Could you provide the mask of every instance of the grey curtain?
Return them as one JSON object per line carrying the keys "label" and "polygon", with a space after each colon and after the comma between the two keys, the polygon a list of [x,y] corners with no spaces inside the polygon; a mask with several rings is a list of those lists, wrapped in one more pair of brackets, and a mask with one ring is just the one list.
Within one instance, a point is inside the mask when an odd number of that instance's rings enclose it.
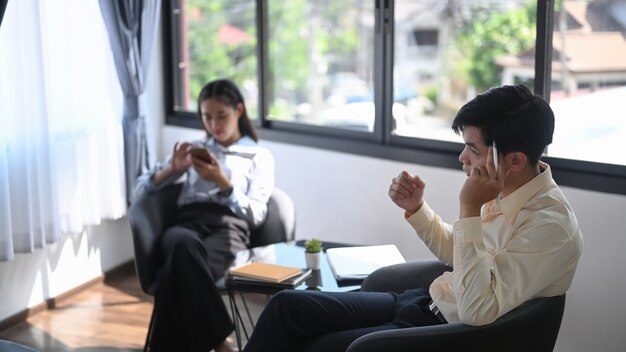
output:
{"label": "grey curtain", "polygon": [[139,96],[145,91],[149,61],[156,38],[158,22],[161,6],[161,0],[99,0],[101,10],[106,26],[113,54],[117,72],[124,95],[123,127],[127,196],[129,202],[130,196],[136,182],[136,178],[149,168],[149,151],[147,146],[145,117],[140,110],[139,103]]}
{"label": "grey curtain", "polygon": [[8,0],[0,0],[0,25],[1,25],[8,2]]}

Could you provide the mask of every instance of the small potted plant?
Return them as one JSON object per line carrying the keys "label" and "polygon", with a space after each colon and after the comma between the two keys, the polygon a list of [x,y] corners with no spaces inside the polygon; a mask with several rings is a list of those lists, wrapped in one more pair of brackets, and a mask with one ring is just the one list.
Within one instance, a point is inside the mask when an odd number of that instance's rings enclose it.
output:
{"label": "small potted plant", "polygon": [[305,241],[305,255],[306,263],[307,267],[316,270],[320,269],[322,253],[322,241],[316,238],[312,238]]}

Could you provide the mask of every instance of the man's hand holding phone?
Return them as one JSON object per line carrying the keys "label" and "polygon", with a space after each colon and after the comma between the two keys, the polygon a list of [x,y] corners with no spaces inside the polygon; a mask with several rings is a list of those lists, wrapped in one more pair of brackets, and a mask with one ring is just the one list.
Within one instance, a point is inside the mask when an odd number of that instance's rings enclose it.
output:
{"label": "man's hand holding phone", "polygon": [[499,154],[494,143],[488,150],[486,165],[474,168],[464,184],[459,195],[460,205],[460,213],[459,218],[463,218],[473,216],[479,216],[482,205],[496,198],[504,186],[504,172],[499,166],[503,160]]}

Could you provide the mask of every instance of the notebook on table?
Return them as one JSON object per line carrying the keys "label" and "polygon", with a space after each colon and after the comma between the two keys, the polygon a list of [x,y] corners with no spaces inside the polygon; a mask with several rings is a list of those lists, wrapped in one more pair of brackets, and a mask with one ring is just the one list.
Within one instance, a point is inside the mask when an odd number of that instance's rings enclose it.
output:
{"label": "notebook on table", "polygon": [[312,270],[307,268],[299,269],[299,274],[293,277],[277,282],[269,281],[261,279],[230,274],[227,277],[226,283],[230,285],[260,287],[284,289],[293,289],[297,287],[304,282],[307,278],[311,276]]}
{"label": "notebook on table", "polygon": [[360,246],[332,248],[326,250],[327,257],[329,264],[337,282],[343,282],[348,281],[352,283],[360,283],[370,274],[377,269],[385,266],[407,262],[396,246],[392,244],[387,245]]}
{"label": "notebook on table", "polygon": [[227,277],[227,283],[231,283],[241,285],[251,285],[267,287],[286,288],[294,288],[301,284],[305,279],[311,275],[311,270],[265,263],[255,262],[251,262],[237,268],[231,269]]}

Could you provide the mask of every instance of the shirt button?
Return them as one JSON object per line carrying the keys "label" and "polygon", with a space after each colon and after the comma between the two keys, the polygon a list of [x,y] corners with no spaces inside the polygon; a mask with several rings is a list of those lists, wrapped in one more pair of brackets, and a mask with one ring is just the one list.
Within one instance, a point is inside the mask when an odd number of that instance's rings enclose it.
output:
{"label": "shirt button", "polygon": [[463,231],[459,230],[455,231],[455,236],[460,239],[461,238],[463,237]]}

